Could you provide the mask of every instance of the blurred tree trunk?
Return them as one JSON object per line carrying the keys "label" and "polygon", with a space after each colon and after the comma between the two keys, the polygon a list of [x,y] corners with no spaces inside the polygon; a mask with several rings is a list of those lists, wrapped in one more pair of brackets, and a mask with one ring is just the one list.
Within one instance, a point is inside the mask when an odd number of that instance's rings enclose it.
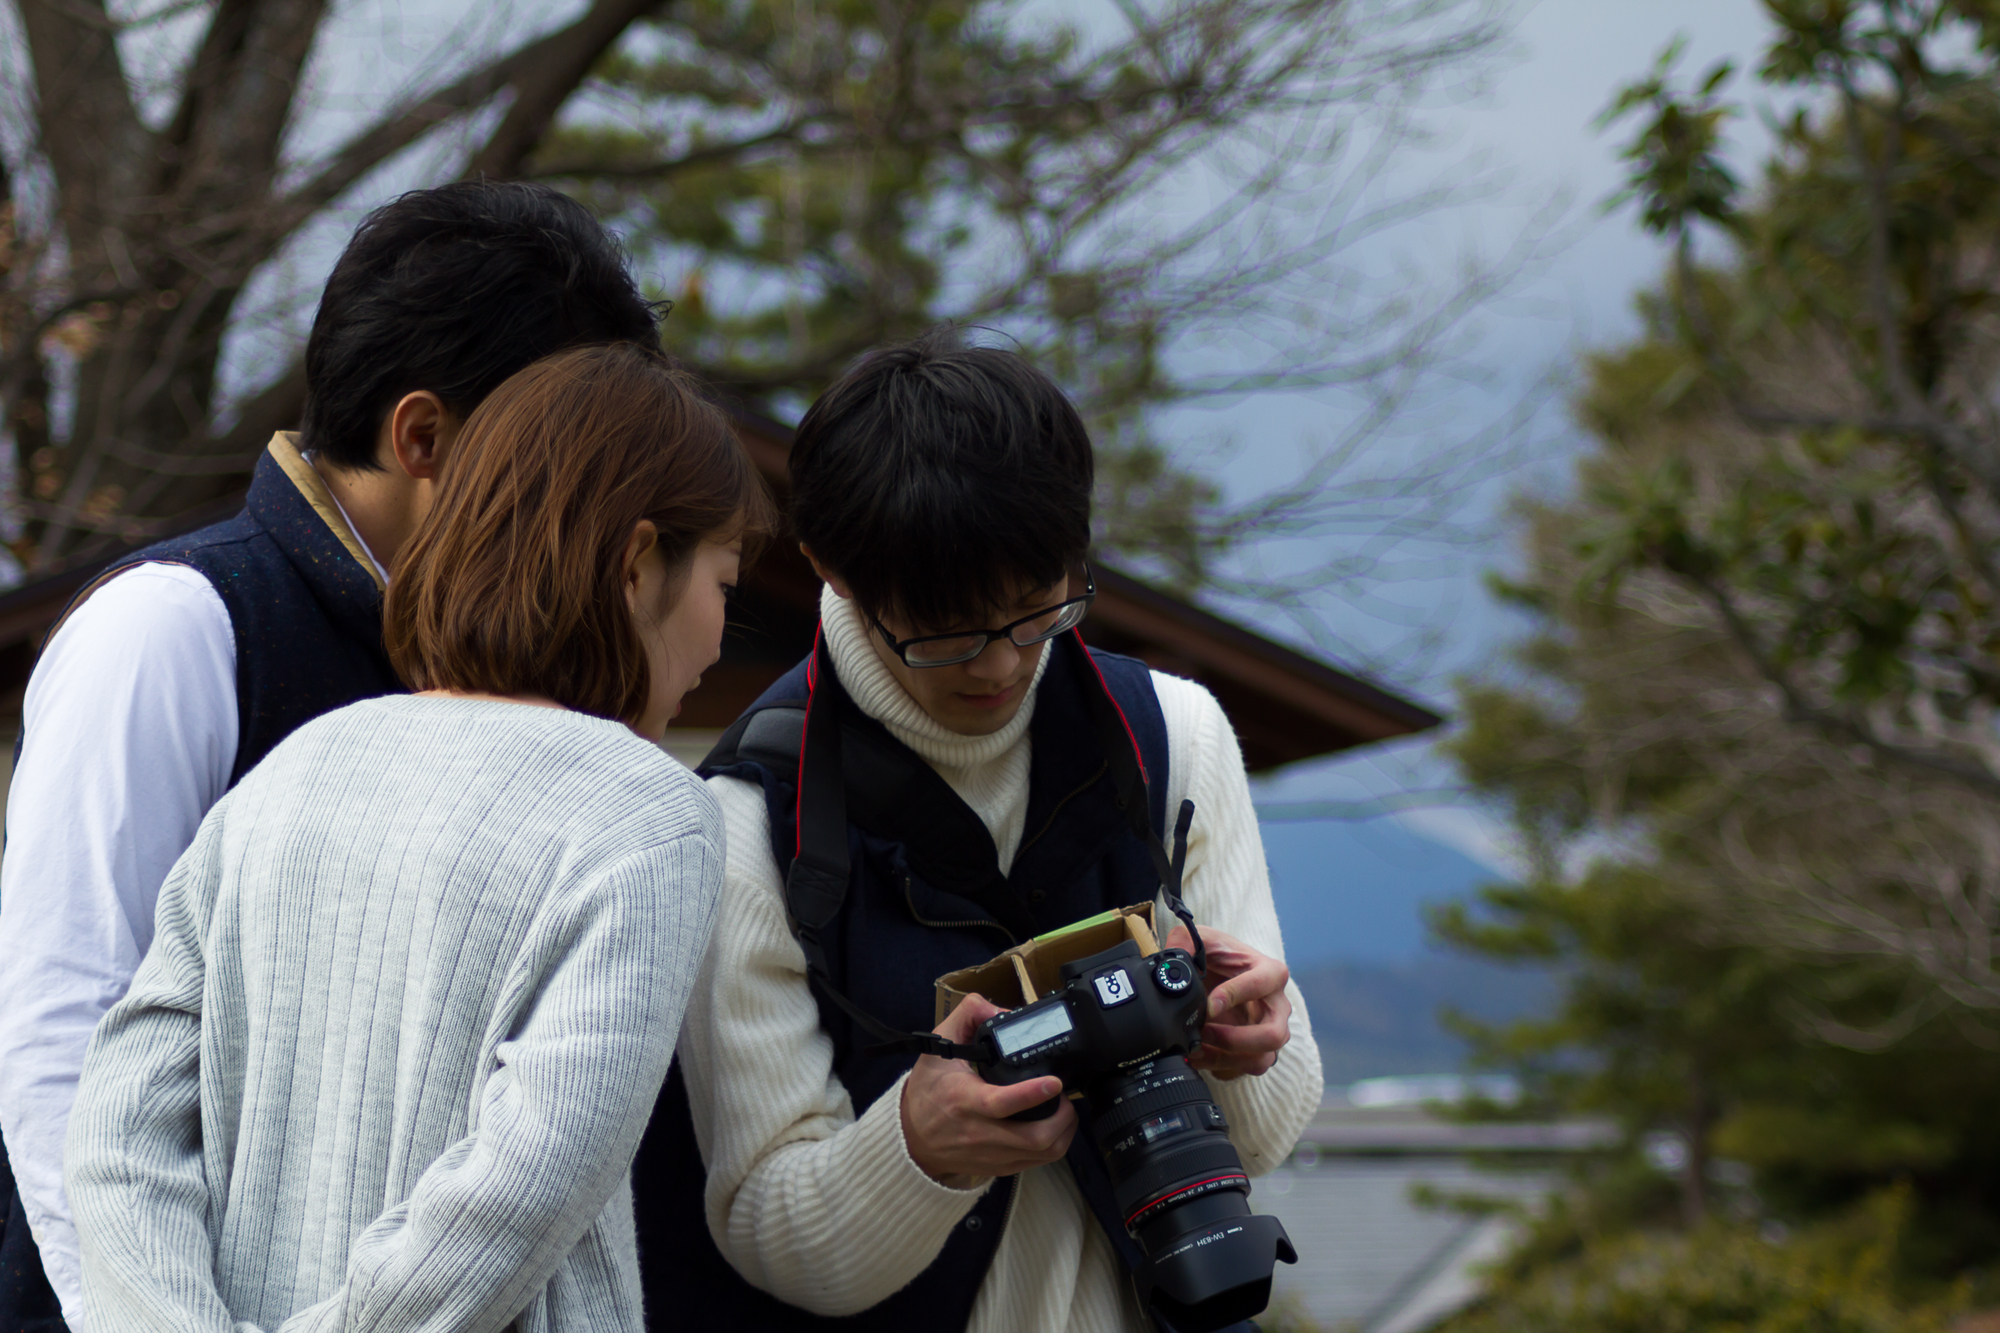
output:
{"label": "blurred tree trunk", "polygon": [[[144,124],[116,46],[121,23],[101,0],[18,0],[36,107],[32,148],[50,183],[41,218],[20,171],[1,175],[10,283],[0,307],[0,391],[19,460],[23,564],[41,569],[170,529],[238,486],[271,430],[295,423],[303,401],[303,374],[296,365],[240,408],[226,430],[215,424],[217,360],[236,305],[253,273],[297,230],[372,170],[441,123],[505,95],[509,108],[467,165],[469,171],[512,176],[601,54],[660,0],[597,0],[573,23],[484,62],[454,82],[398,104],[301,174],[281,156],[286,129],[300,113],[301,73],[327,15],[326,0],[213,0],[205,31],[181,75],[177,104],[162,126]],[[59,439],[51,430],[51,356],[73,361],[73,423]]]}
{"label": "blurred tree trunk", "polygon": [[[1251,536],[1408,535],[1434,527],[1507,431],[1474,431],[1448,460],[1342,487],[1431,376],[1449,375],[1461,319],[1526,263],[1526,249],[1442,278],[1434,290],[1380,281],[1362,258],[1386,229],[1448,204],[1459,186],[1389,181],[1424,99],[1496,45],[1496,0],[1184,0],[1115,6],[1122,30],[1088,37],[1066,21],[1025,20],[1007,0],[674,0],[593,0],[575,21],[384,108],[376,120],[313,161],[291,161],[284,146],[314,105],[301,79],[332,12],[325,0],[159,0],[145,17],[116,19],[105,0],[17,0],[35,85],[30,141],[5,178],[7,269],[0,277],[0,400],[19,460],[20,557],[32,573],[174,528],[235,489],[271,430],[297,420],[304,384],[295,364],[245,403],[218,404],[218,362],[250,282],[300,229],[394,156],[435,132],[495,121],[446,172],[547,180],[593,204],[635,249],[641,272],[672,272],[674,349],[743,400],[783,416],[811,397],[858,352],[942,321],[992,326],[1055,375],[1090,412],[1103,459],[1100,540],[1182,587],[1213,577],[1216,553]],[[1148,425],[1154,411],[1204,396],[1311,387],[1347,403],[1286,483],[1245,501],[1174,465]],[[120,29],[192,11],[206,24],[178,71],[170,113],[148,123],[118,54]],[[1318,561],[1267,605],[1378,571],[1374,556],[1336,570]],[[420,66],[460,67],[449,49]]]}

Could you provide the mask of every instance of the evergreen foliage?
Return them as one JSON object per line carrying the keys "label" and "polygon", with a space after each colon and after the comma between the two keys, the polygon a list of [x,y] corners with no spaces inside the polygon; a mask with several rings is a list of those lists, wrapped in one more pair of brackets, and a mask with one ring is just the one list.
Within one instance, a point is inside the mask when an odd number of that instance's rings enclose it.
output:
{"label": "evergreen foliage", "polygon": [[1531,1093],[1524,1112],[1609,1115],[1624,1129],[1622,1150],[1579,1171],[1577,1188],[1540,1215],[1486,1308],[1453,1326],[1471,1329],[1938,1328],[1951,1301],[1993,1304],[2000,1242],[2000,969],[2000,667],[2000,421],[1993,295],[2000,273],[2000,8],[1945,0],[1766,0],[1775,31],[1760,76],[1806,96],[1752,191],[1721,160],[1733,71],[1721,66],[1681,89],[1669,55],[1613,104],[1606,123],[1637,117],[1627,198],[1672,248],[1668,274],[1641,302],[1642,335],[1586,361],[1575,412],[1592,441],[1569,495],[1522,503],[1523,572],[1494,586],[1537,625],[1508,674],[1465,684],[1455,756],[1469,782],[1507,807],[1528,852],[1529,874],[1433,921],[1444,940],[1481,957],[1556,967],[1564,998],[1547,1018],[1468,1031],[1486,1062],[1516,1068]]}
{"label": "evergreen foliage", "polygon": [[1965,1294],[1952,1290],[1921,1294],[1907,1288],[1900,1253],[1909,1209],[1907,1195],[1890,1190],[1836,1221],[1797,1237],[1773,1238],[1747,1226],[1713,1223],[1672,1239],[1626,1235],[1593,1242],[1578,1261],[1560,1270],[1500,1282],[1494,1300],[1442,1326],[1452,1333],[1791,1333],[1945,1333]]}

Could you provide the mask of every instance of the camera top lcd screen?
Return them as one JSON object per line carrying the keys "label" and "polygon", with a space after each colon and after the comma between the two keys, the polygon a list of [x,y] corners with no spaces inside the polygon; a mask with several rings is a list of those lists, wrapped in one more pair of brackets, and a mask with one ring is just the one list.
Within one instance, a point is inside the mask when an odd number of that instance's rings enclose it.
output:
{"label": "camera top lcd screen", "polygon": [[1071,1031],[1072,1025],[1066,1005],[1054,1004],[1038,1011],[1030,1012],[1015,1020],[994,1026],[993,1033],[1004,1056],[1009,1056]]}

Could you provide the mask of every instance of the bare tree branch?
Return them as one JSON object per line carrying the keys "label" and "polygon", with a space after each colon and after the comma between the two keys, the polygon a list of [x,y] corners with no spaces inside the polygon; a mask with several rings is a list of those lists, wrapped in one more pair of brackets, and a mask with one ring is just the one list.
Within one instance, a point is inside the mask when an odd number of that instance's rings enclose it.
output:
{"label": "bare tree branch", "polygon": [[1731,638],[1765,680],[1780,692],[1789,719],[1809,724],[1835,740],[1863,745],[1876,754],[1899,764],[1951,778],[1986,795],[2000,796],[2000,776],[1984,765],[1972,764],[1941,751],[1920,749],[1890,740],[1848,712],[1813,702],[1790,673],[1781,668],[1727,588],[1713,579],[1683,572],[1683,579],[1703,592],[1729,632]]}
{"label": "bare tree branch", "polygon": [[141,194],[141,171],[150,138],[131,99],[115,43],[115,30],[101,0],[21,0],[20,11],[35,73],[40,143],[61,186],[58,212],[70,239],[73,269],[92,286],[106,265],[100,233],[103,226],[118,226]]}
{"label": "bare tree branch", "polygon": [[[373,169],[441,124],[485,103],[504,88],[513,87],[529,107],[521,114],[545,126],[552,107],[573,92],[597,57],[635,19],[654,9],[661,0],[595,0],[590,9],[571,25],[533,41],[491,61],[443,88],[410,99],[330,154],[316,174],[272,203],[260,233],[264,256],[310,216],[333,201]],[[523,139],[525,121],[509,116],[474,160],[475,165],[490,154],[492,162],[515,153]]]}
{"label": "bare tree branch", "polygon": [[635,21],[660,8],[666,0],[597,0],[578,21],[543,42],[534,60],[518,67],[508,80],[515,95],[501,122],[467,164],[465,175],[510,178],[518,175],[524,162],[546,136],[554,117],[598,61]]}

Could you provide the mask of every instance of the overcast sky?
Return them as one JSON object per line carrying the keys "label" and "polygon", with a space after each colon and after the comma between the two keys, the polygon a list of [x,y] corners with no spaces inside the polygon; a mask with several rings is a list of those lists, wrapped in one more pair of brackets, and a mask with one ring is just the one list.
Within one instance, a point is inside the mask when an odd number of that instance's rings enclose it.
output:
{"label": "overcast sky", "polygon": [[[1641,74],[1677,35],[1689,40],[1680,68],[1687,76],[1726,56],[1754,71],[1769,27],[1758,0],[1540,0],[1517,5],[1515,33],[1484,97],[1436,112],[1431,121],[1447,148],[1470,155],[1489,154],[1510,176],[1502,196],[1461,206],[1452,223],[1469,237],[1509,235],[1525,211],[1553,198],[1570,201],[1573,235],[1534,283],[1490,315],[1482,355],[1513,384],[1574,364],[1580,352],[1632,334],[1631,297],[1660,271],[1662,248],[1639,230],[1629,209],[1604,215],[1598,205],[1618,189],[1621,178],[1615,150],[1629,127],[1599,134],[1591,124],[1620,85]],[[1481,497],[1486,540],[1448,553],[1438,577],[1387,594],[1444,631],[1436,650],[1382,665],[1387,681],[1448,709],[1450,677],[1494,662],[1519,626],[1487,601],[1479,583],[1482,571],[1505,563],[1511,550],[1499,502],[1510,489],[1560,486],[1580,442],[1555,402],[1537,434],[1533,461]],[[1450,771],[1421,743],[1372,748],[1353,758],[1302,766],[1262,785],[1259,800],[1273,802],[1347,801],[1450,784]],[[1402,817],[1404,822],[1485,860],[1503,860],[1492,821],[1449,806]],[[1735,158],[1747,177],[1769,139],[1754,118],[1737,125],[1732,136]],[[1358,642],[1395,642],[1392,631],[1355,610],[1342,628]],[[1312,405],[1303,399],[1269,407],[1287,425],[1309,423]],[[1740,74],[1736,87],[1756,102],[1763,90]]]}

